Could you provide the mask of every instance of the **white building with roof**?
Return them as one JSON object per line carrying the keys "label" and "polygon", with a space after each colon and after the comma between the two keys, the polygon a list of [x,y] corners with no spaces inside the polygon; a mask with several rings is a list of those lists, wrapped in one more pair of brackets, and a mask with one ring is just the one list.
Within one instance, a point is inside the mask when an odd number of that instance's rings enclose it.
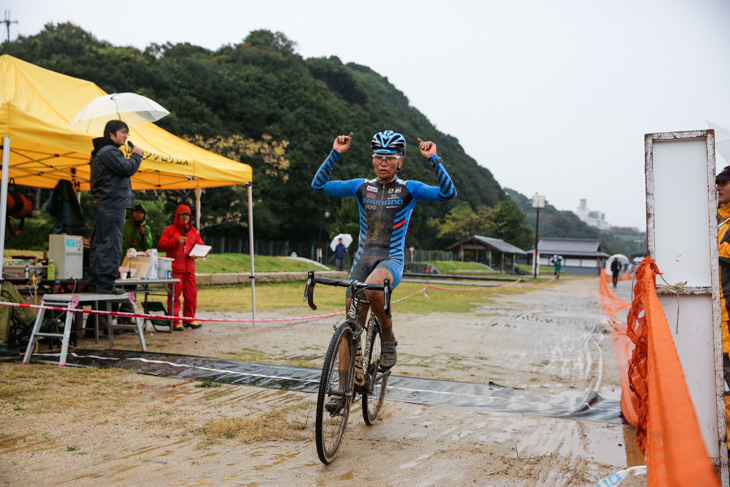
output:
{"label": "white building with roof", "polygon": [[[563,257],[562,272],[571,274],[598,275],[605,262],[609,255],[599,250],[600,241],[596,239],[564,238],[543,238],[538,243],[539,261],[540,265],[552,265],[550,261],[554,255],[559,255]],[[535,249],[529,249],[528,254],[532,255]]]}
{"label": "white building with roof", "polygon": [[511,273],[515,273],[515,268],[516,258],[523,256],[527,253],[519,248],[500,239],[489,237],[474,235],[451,245],[445,249],[458,252],[459,260],[465,261],[465,252],[471,253],[474,261],[479,262],[486,262],[490,268],[495,268],[497,263],[493,260],[499,261],[498,267],[501,272],[505,273],[505,257],[507,257],[507,268]]}

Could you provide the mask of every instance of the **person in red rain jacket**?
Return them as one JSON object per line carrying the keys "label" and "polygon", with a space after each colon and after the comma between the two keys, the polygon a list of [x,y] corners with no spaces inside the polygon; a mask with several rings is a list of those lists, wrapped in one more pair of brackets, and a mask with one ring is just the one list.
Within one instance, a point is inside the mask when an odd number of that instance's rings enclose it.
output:
{"label": "person in red rain jacket", "polygon": [[[168,258],[173,258],[172,269],[172,277],[181,280],[174,288],[174,308],[172,312],[173,316],[179,316],[180,308],[180,298],[181,292],[183,297],[183,316],[194,318],[196,314],[198,290],[195,273],[195,257],[188,255],[195,244],[204,244],[199,233],[192,223],[190,209],[187,205],[179,205],[177,209],[174,223],[164,229],[159,240],[158,249],[166,252]],[[173,326],[175,330],[181,331],[186,327],[194,329],[202,327],[200,323],[193,321],[185,321],[183,326],[180,321],[174,321]],[[168,310],[170,304],[168,299]]]}

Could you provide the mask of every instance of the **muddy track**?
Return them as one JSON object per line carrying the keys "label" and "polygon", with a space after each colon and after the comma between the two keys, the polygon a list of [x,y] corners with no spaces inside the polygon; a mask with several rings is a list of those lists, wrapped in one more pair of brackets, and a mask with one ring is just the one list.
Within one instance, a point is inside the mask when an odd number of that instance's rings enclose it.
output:
{"label": "muddy track", "polygon": [[[134,386],[120,408],[53,410],[31,415],[3,406],[0,442],[0,480],[8,485],[257,485],[379,485],[590,486],[605,476],[643,461],[635,446],[632,427],[618,424],[385,401],[381,419],[373,428],[362,424],[359,401],[354,404],[345,439],[335,463],[324,468],[318,461],[314,444],[313,409],[317,398],[313,394],[226,384],[214,389],[200,388],[190,381],[131,374],[123,379]],[[609,399],[619,399],[620,389],[613,348],[605,318],[601,315],[597,280],[560,281],[520,295],[502,295],[490,306],[473,313],[411,317],[396,314],[399,354],[396,374],[486,384],[490,381],[531,393],[579,398],[592,390]],[[155,333],[147,338],[150,350],[232,358],[244,348],[261,353],[271,362],[288,363],[295,359],[308,361],[322,356],[332,330],[326,321],[285,326],[278,324],[237,325],[221,324],[175,334]],[[206,444],[196,431],[213,419],[223,417],[256,417],[285,406],[301,428],[295,439],[262,441],[248,444],[233,438]],[[133,336],[122,336],[117,340],[120,347],[134,349]],[[626,480],[622,486],[645,485],[645,478]],[[93,346],[93,340],[82,341],[81,347]]]}

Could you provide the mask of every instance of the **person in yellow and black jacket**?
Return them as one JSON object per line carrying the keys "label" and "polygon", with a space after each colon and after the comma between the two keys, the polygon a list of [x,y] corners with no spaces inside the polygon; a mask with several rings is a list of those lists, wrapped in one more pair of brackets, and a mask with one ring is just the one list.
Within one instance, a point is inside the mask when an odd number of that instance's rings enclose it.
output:
{"label": "person in yellow and black jacket", "polygon": [[[730,303],[730,235],[730,192],[730,166],[726,166],[716,177],[716,185],[718,204],[718,235],[721,296],[722,336],[723,358],[724,377],[726,383],[725,392],[726,415],[730,419],[730,397],[726,391],[730,391],[730,331],[728,327],[730,322],[730,314],[728,310]],[[728,428],[728,446],[730,449],[730,428]]]}

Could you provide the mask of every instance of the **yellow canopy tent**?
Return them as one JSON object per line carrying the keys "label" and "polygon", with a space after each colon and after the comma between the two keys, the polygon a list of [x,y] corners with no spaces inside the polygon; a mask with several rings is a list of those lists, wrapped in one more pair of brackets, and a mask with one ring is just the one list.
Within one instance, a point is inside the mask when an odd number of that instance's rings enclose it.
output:
{"label": "yellow canopy tent", "polygon": [[[80,110],[93,99],[107,94],[94,83],[60,74],[20,60],[4,54],[0,58],[0,136],[11,138],[9,176],[18,184],[37,187],[54,188],[59,179],[71,179],[77,189],[88,190],[90,153],[93,147],[91,140],[103,134],[90,134],[69,128],[71,121]],[[253,181],[250,166],[223,157],[189,143],[152,124],[145,124],[130,128],[130,140],[145,150],[145,158],[140,169],[131,180],[134,190],[159,189],[202,188],[240,184]]]}
{"label": "yellow canopy tent", "polygon": [[[88,190],[90,173],[89,162],[93,139],[103,134],[90,134],[70,128],[70,123],[78,112],[93,99],[107,94],[94,83],[60,74],[34,65],[8,55],[1,55],[0,60],[0,135],[3,139],[2,152],[2,187],[0,193],[0,247],[4,248],[5,221],[8,178],[13,178],[16,184],[37,187],[54,188],[60,179],[69,179],[77,190]],[[200,188],[247,184],[249,188],[249,222],[251,245],[253,241],[251,205],[251,191],[252,171],[250,166],[218,155],[189,143],[150,123],[130,128],[130,140],[146,152],[140,170],[131,178],[133,190],[196,188],[198,197]],[[253,251],[251,273],[253,277]]]}

